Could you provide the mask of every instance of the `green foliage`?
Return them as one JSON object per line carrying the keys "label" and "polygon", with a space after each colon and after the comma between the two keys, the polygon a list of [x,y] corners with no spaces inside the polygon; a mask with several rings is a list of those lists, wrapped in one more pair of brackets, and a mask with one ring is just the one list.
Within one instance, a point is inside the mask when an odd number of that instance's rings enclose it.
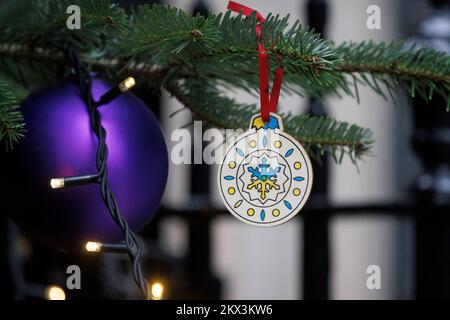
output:
{"label": "green foliage", "polygon": [[168,59],[173,55],[179,55],[183,52],[182,56],[186,54],[195,54],[201,51],[211,49],[220,41],[220,34],[211,21],[206,19],[200,15],[193,17],[179,9],[170,7],[144,5],[137,8],[133,13],[133,18],[130,25],[129,31],[123,42],[123,47],[124,51],[129,51],[129,57],[143,53],[154,63],[168,63]]}
{"label": "green foliage", "polygon": [[357,83],[365,84],[372,88],[375,92],[387,99],[386,92],[383,91],[383,86],[390,95],[400,87],[406,89],[410,96],[414,97],[418,95],[426,101],[431,100],[435,92],[440,95],[447,101],[447,109],[450,109],[450,57],[443,52],[439,52],[427,47],[417,47],[414,45],[407,45],[402,42],[393,42],[389,44],[382,43],[376,44],[372,42],[363,42],[358,44],[354,43],[349,44],[345,43],[337,49],[345,59],[338,67],[341,71],[354,75],[354,81]]}
{"label": "green foliage", "polygon": [[23,117],[20,111],[18,106],[18,102],[16,98],[12,93],[12,89],[8,84],[5,79],[0,78],[0,140],[5,139],[7,148],[12,148],[14,143],[18,142],[18,141],[24,134],[26,132],[23,121]]}
{"label": "green foliage", "polygon": [[[0,9],[0,71],[24,86],[29,82],[36,84],[57,81],[70,72],[64,53],[65,48],[72,46],[78,50],[83,61],[102,76],[113,80],[122,78],[131,74],[155,89],[163,87],[185,104],[199,118],[222,128],[245,128],[250,117],[256,110],[255,106],[243,105],[220,94],[219,88],[240,88],[256,94],[258,89],[258,58],[255,28],[256,16],[245,17],[227,12],[219,15],[193,16],[173,7],[153,5],[145,5],[134,8],[129,15],[108,0],[61,0],[34,0],[29,14],[17,16],[16,22],[8,13],[20,12],[26,0],[6,1],[7,6]],[[448,99],[450,90],[450,56],[432,49],[409,47],[398,41],[390,44],[367,42],[336,45],[297,23],[289,27],[287,17],[269,15],[262,27],[262,40],[270,57],[271,75],[279,62],[285,69],[283,89],[288,92],[322,98],[328,95],[349,95],[358,98],[358,85],[367,85],[384,98],[403,88],[412,96],[420,95],[428,101],[436,93]],[[331,119],[305,116],[285,115],[285,129],[307,146],[311,153],[331,152],[338,162],[344,154],[349,154],[353,161],[369,153],[372,141],[370,130]],[[66,29],[67,5],[78,4],[81,8],[82,30],[70,30]]]}
{"label": "green foliage", "polygon": [[[0,21],[0,42],[7,43],[21,44],[34,47],[40,47],[55,51],[63,49],[69,45],[84,51],[95,51],[107,48],[112,40],[117,37],[110,38],[109,36],[122,34],[127,31],[128,18],[124,11],[116,5],[112,5],[108,0],[38,0],[34,1],[12,0],[6,2],[6,8],[2,9],[3,13],[0,17],[7,18],[6,22]],[[69,15],[65,12],[70,5],[78,5],[81,9],[81,30],[76,31],[67,29],[66,22]],[[19,8],[23,9],[18,16],[16,11],[15,20],[11,20],[11,14],[8,14],[8,9],[14,11]],[[22,4],[26,3],[26,7]]]}
{"label": "green foliage", "polygon": [[[344,155],[348,154],[353,162],[367,153],[373,141],[371,131],[345,122],[339,122],[328,117],[317,117],[306,115],[297,115],[287,114],[283,116],[284,129],[288,132],[302,144],[310,155],[318,161],[324,152],[330,152],[339,164],[342,160]],[[249,120],[258,111],[255,105],[239,104],[233,100],[222,95],[215,87],[202,82],[188,84],[166,83],[166,89],[188,108],[193,111],[195,117],[204,121],[208,125],[221,128],[237,129],[248,128]]]}

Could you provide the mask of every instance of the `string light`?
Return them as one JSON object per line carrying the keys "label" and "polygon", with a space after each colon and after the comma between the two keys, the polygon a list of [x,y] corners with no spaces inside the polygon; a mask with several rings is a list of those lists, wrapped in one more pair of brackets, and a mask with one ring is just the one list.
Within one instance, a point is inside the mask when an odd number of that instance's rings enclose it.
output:
{"label": "string light", "polygon": [[54,286],[48,286],[45,290],[45,298],[48,300],[66,300],[66,295],[64,291],[61,287],[52,285]]}
{"label": "string light", "polygon": [[54,189],[58,189],[66,187],[75,186],[94,183],[98,182],[98,175],[83,175],[81,176],[76,176],[60,178],[54,178],[50,180],[50,186]]}
{"label": "string light", "polygon": [[99,101],[97,102],[96,103],[96,107],[102,106],[107,104],[120,95],[127,92],[128,91],[135,86],[136,82],[134,78],[132,77],[128,77],[110,90],[101,96]]}
{"label": "string light", "polygon": [[90,241],[85,244],[86,251],[96,253],[100,252],[105,253],[129,253],[129,249],[125,243],[103,243],[91,241]]}
{"label": "string light", "polygon": [[65,184],[63,178],[53,178],[55,179],[51,179],[50,184],[53,189],[56,189],[63,188]]}
{"label": "string light", "polygon": [[123,81],[120,83],[119,83],[118,87],[121,92],[124,93],[128,91],[135,86],[136,83],[134,78],[133,77],[129,77]]}
{"label": "string light", "polygon": [[160,300],[163,298],[164,290],[164,286],[159,282],[154,282],[151,286],[151,296],[152,300]]}
{"label": "string light", "polygon": [[[126,220],[120,213],[115,196],[110,187],[107,173],[108,147],[106,143],[106,131],[102,124],[101,115],[97,107],[107,103],[109,99],[113,99],[122,93],[127,91],[132,88],[135,84],[134,78],[130,77],[123,81],[117,86],[101,97],[99,102],[95,102],[92,95],[92,80],[90,72],[80,61],[76,53],[70,46],[67,52],[70,63],[76,74],[83,99],[86,103],[90,118],[91,127],[98,140],[96,163],[98,172],[97,183],[101,184],[100,193],[102,199],[112,219],[120,228],[123,233],[124,239],[124,244],[108,246],[108,244],[101,243],[100,250],[113,249],[117,251],[125,252],[125,248],[132,264],[132,269],[133,277],[137,285],[140,289],[145,299],[149,299],[150,295],[148,284],[144,277],[141,264],[142,248],[141,244],[136,234],[130,229]],[[68,180],[64,177],[64,185]],[[94,248],[89,245],[89,248]]]}
{"label": "string light", "polygon": [[86,251],[91,252],[100,252],[101,250],[102,244],[100,242],[96,242],[90,241],[88,242],[87,242],[85,246],[86,250]]}

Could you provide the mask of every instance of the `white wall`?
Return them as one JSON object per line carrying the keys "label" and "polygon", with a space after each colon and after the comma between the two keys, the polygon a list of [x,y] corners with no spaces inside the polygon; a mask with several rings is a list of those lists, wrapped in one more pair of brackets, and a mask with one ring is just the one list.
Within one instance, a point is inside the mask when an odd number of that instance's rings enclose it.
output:
{"label": "white wall", "polygon": [[[405,170],[414,170],[414,164],[410,163],[409,156],[408,137],[405,133],[410,124],[410,110],[403,103],[396,107],[391,101],[387,102],[367,88],[360,88],[361,101],[359,106],[353,98],[329,99],[330,113],[336,118],[370,128],[374,131],[375,143],[373,149],[374,156],[359,164],[359,172],[348,159],[341,165],[331,164],[331,202],[336,205],[357,204],[379,204],[393,202],[402,197],[410,181],[411,173]],[[330,223],[331,236],[330,240],[332,256],[331,297],[337,299],[388,299],[409,297],[411,288],[402,287],[403,277],[411,277],[411,273],[399,269],[405,258],[402,254],[405,250],[399,243],[409,223],[403,219],[377,215],[373,216],[347,217],[337,216]],[[399,38],[399,18],[402,14],[399,10],[400,1],[386,0],[332,0],[329,34],[335,42],[371,40],[388,42]],[[368,290],[366,286],[366,267],[372,264],[380,265],[383,284],[381,290]],[[369,30],[366,26],[366,10],[369,5],[378,5],[381,9],[381,30]]]}

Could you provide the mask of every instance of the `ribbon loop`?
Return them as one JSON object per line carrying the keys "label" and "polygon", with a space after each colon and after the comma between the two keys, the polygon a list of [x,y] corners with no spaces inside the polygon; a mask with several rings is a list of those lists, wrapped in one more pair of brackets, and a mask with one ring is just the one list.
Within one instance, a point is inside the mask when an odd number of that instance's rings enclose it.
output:
{"label": "ribbon loop", "polygon": [[267,122],[271,112],[276,113],[282,83],[282,79],[284,71],[282,65],[276,68],[274,81],[271,93],[269,94],[269,59],[265,48],[261,42],[261,23],[265,22],[264,18],[260,13],[253,9],[238,3],[231,1],[229,1],[227,8],[237,13],[241,13],[246,16],[250,16],[254,12],[256,12],[256,18],[258,22],[255,28],[255,31],[257,35],[258,45],[258,49],[260,89],[260,93],[261,115],[264,121]]}

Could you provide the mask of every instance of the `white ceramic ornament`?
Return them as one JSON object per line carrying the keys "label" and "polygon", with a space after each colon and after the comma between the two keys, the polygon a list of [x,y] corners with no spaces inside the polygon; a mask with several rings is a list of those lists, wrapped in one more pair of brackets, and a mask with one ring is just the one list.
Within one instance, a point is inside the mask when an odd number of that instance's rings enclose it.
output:
{"label": "white ceramic ornament", "polygon": [[285,133],[281,116],[271,112],[269,120],[266,124],[258,113],[252,117],[249,130],[237,138],[237,140],[228,147],[218,174],[218,184],[222,199],[228,210],[238,219],[249,224],[265,227],[279,225],[291,219],[301,210],[308,198],[312,187],[313,175],[310,159],[301,144],[292,137]]}

